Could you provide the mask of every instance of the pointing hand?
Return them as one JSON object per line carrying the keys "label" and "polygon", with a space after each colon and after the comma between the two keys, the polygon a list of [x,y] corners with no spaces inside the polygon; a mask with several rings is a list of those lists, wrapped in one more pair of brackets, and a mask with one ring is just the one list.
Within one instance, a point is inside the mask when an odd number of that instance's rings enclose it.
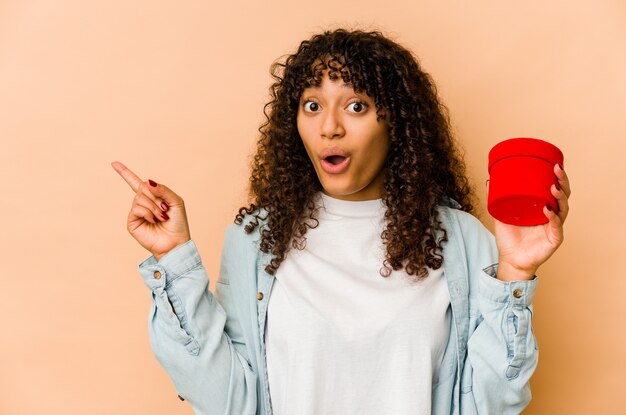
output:
{"label": "pointing hand", "polygon": [[142,180],[122,163],[115,161],[110,164],[128,184],[135,194],[127,222],[127,228],[129,232],[143,247],[149,251],[159,260],[172,249],[190,240],[190,233],[183,199],[163,184],[158,184],[151,180],[147,181]]}

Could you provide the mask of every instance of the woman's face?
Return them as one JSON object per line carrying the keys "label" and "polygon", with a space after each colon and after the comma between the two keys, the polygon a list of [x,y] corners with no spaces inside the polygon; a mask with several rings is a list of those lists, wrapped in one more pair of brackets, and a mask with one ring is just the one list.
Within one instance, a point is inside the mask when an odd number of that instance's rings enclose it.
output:
{"label": "woman's face", "polygon": [[384,164],[389,148],[389,141],[386,122],[382,119],[377,121],[376,108],[372,99],[364,93],[356,93],[350,84],[344,83],[342,79],[330,80],[325,72],[320,86],[306,88],[302,94],[297,116],[297,128],[306,150],[326,194],[337,199],[356,201],[369,200],[381,197],[383,181]]}

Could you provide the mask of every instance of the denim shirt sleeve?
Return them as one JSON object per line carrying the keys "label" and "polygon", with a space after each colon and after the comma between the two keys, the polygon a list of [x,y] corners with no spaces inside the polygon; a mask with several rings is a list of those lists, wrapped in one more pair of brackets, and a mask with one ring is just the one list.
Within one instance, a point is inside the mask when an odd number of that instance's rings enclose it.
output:
{"label": "denim shirt sleeve", "polygon": [[479,275],[477,303],[480,322],[468,339],[468,361],[471,366],[473,396],[478,414],[519,414],[528,404],[531,398],[529,381],[537,365],[538,349],[531,323],[533,311],[532,303],[538,280],[536,276],[531,280],[505,282],[496,278],[497,263],[484,269]]}
{"label": "denim shirt sleeve", "polygon": [[[150,343],[153,353],[171,379],[180,397],[190,403],[196,414],[255,414],[257,406],[256,386],[257,376],[252,370],[244,356],[237,352],[225,330],[227,317],[224,309],[208,289],[209,280],[194,241],[190,240],[172,250],[158,261],[152,256],[139,264],[139,271],[146,285],[150,290],[152,299],[148,322]],[[224,264],[225,251],[229,248],[225,240],[220,275],[220,279],[228,280],[229,267]]]}

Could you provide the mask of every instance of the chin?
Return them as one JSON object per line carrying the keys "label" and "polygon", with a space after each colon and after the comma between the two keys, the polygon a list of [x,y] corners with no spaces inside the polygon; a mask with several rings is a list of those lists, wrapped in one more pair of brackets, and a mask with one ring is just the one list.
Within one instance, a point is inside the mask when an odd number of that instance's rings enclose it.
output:
{"label": "chin", "polygon": [[324,187],[323,189],[324,193],[330,196],[338,199],[351,200],[359,200],[363,197],[360,193],[360,189],[348,189],[342,188]]}
{"label": "chin", "polygon": [[342,186],[328,186],[322,185],[323,189],[323,191],[327,194],[331,196],[338,196],[342,197],[349,196],[353,194],[358,192],[358,190],[344,187]]}

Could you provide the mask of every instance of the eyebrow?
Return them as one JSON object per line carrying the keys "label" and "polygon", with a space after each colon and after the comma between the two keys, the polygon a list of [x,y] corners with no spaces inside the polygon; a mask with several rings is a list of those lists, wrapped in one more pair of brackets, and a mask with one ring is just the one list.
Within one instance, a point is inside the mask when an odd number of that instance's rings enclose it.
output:
{"label": "eyebrow", "polygon": [[[311,85],[303,89],[301,93],[300,100],[301,101],[305,99],[305,90],[308,89],[318,90],[321,89],[321,86],[315,86]],[[359,92],[354,91],[355,94],[358,95],[364,96],[370,99],[374,102],[372,97],[370,97],[364,90]],[[345,83],[345,81],[342,85],[342,88],[347,89],[351,89],[355,90],[352,83]]]}
{"label": "eyebrow", "polygon": [[[353,89],[353,84],[351,83],[345,83],[345,81],[342,85],[342,88],[351,89]],[[312,85],[305,88],[304,89],[319,89],[322,87],[320,86],[314,86]]]}

